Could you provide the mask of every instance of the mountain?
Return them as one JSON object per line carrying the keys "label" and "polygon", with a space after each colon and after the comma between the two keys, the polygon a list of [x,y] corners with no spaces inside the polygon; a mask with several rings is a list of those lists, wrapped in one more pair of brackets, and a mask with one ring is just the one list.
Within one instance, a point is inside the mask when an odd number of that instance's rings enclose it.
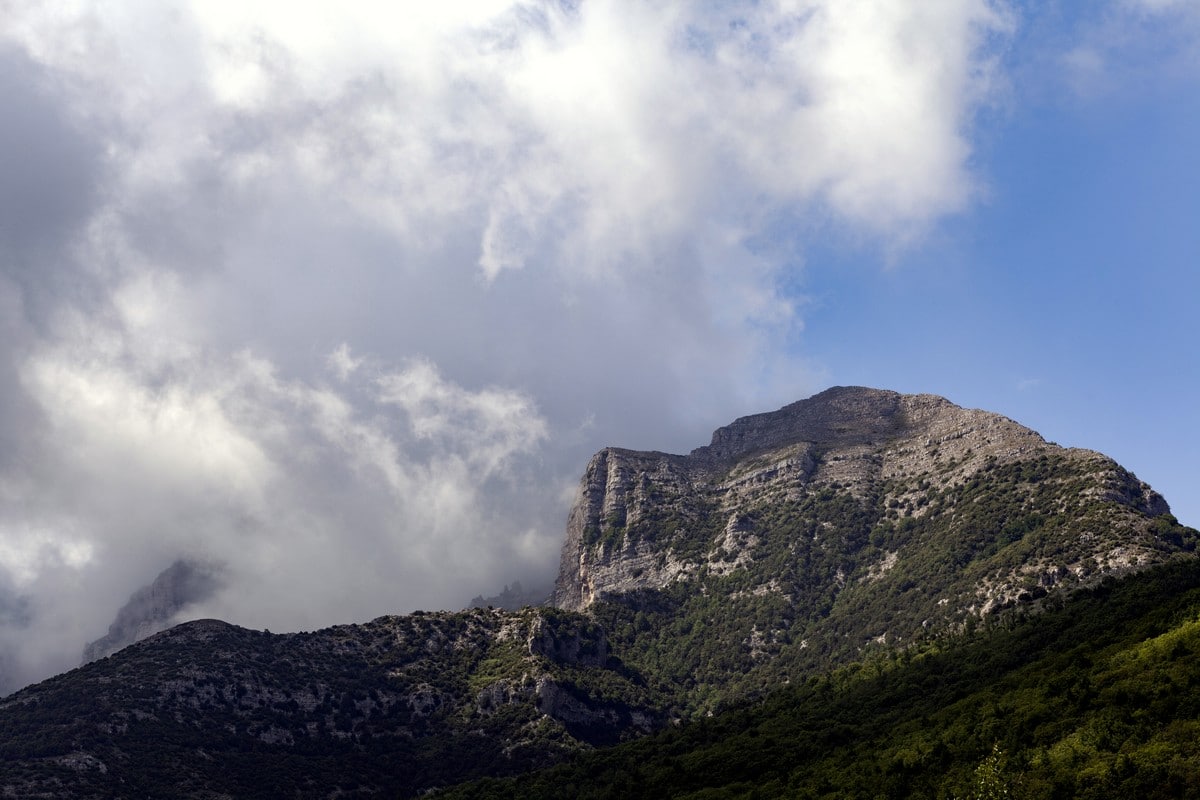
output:
{"label": "mountain", "polygon": [[747,417],[715,432],[710,444],[684,456],[606,448],[590,460],[569,516],[553,607],[422,613],[300,634],[270,635],[209,620],[182,625],[0,701],[0,788],[12,796],[121,794],[249,797],[408,796],[482,776],[524,773],[579,753],[761,704],[836,671],[944,649],[1057,613],[1079,593],[1156,568],[1194,569],[1198,532],[1177,524],[1163,499],[1113,460],[1092,451],[1061,448],[1002,416],[958,407],[941,398],[850,387],[832,389],[774,412]]}
{"label": "mountain", "polygon": [[554,603],[598,618],[629,664],[660,679],[672,703],[691,713],[713,711],[731,697],[752,694],[820,669],[864,657],[874,649],[909,645],[933,636],[970,629],[998,611],[1033,607],[1070,589],[1174,559],[1194,557],[1197,533],[1176,524],[1164,499],[1114,461],[1094,451],[1060,448],[1003,416],[958,407],[943,398],[851,387],[835,388],[771,413],[743,418],[715,432],[711,443],[684,456],[606,448],[590,460],[570,514]]}
{"label": "mountain", "polygon": [[272,635],[209,619],[186,623],[140,641],[116,654],[0,699],[0,794],[19,797],[197,796],[259,797],[349,795],[411,795],[430,787],[480,775],[506,774],[547,764],[585,745],[609,743],[659,726],[654,709],[638,710],[635,699],[646,694],[624,673],[602,667],[610,659],[603,631],[585,617],[551,609],[527,609],[516,613],[476,608],[465,612],[417,613],[306,633]]}
{"label": "mountain", "polygon": [[204,600],[211,596],[219,586],[219,571],[215,566],[188,559],[179,559],[160,573],[151,584],[136,591],[118,612],[106,635],[86,645],[82,657],[83,664],[112,654],[133,643],[170,626],[177,615],[190,605]]}
{"label": "mountain", "polygon": [[515,581],[510,585],[506,584],[503,590],[495,596],[485,597],[481,595],[472,599],[468,607],[473,608],[495,607],[510,610],[517,610],[524,607],[546,605],[549,601],[551,592],[548,588],[536,589],[525,589],[520,581]]}
{"label": "mountain", "polygon": [[889,652],[775,691],[763,699],[601,751],[582,753],[562,765],[502,780],[484,779],[433,794],[440,800],[663,798],[862,798],[944,798],[1050,800],[1166,799],[1200,797],[1200,563],[1191,559],[1080,589],[1040,614],[986,626],[970,637],[956,637]]}
{"label": "mountain", "polygon": [[[1036,530],[1037,549],[981,578],[974,592],[947,597],[935,617],[984,612],[1017,598],[1031,580],[1043,586],[1154,562],[1180,542],[1165,542],[1151,530],[1149,520],[1170,512],[1163,499],[1110,459],[1091,451],[1061,448],[1002,416],[958,407],[939,397],[840,386],[772,413],[742,418],[714,433],[711,444],[681,456],[607,448],[591,459],[572,510],[553,603],[580,611],[602,597],[644,589],[660,589],[676,581],[746,571],[771,581],[752,566],[758,552],[778,538],[795,554],[805,549],[795,536],[797,520],[808,520],[816,550],[845,549],[846,562],[834,564],[839,590],[856,578],[879,579],[899,566],[911,565],[929,544],[946,544],[961,549],[960,567],[988,548],[997,551]],[[1012,495],[1011,499],[972,517],[984,495]],[[1089,537],[1068,539],[1090,525],[1097,530]],[[856,519],[836,520],[835,506]],[[817,501],[812,513],[801,509],[809,499]],[[863,532],[870,542],[854,541]]]}

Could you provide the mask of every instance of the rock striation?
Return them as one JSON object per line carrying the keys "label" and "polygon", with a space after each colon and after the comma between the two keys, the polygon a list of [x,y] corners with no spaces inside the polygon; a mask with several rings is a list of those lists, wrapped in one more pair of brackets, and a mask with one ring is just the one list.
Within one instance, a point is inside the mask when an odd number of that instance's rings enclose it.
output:
{"label": "rock striation", "polygon": [[[899,507],[916,519],[927,515],[929,498],[998,468],[1052,457],[1070,472],[1084,471],[1091,476],[1074,500],[1106,499],[1115,503],[1129,534],[1120,544],[1105,536],[1071,544],[1060,563],[1044,565],[1047,570],[1079,575],[1089,558],[1114,569],[1158,562],[1162,546],[1144,531],[1148,519],[1170,512],[1161,496],[1105,456],[1093,451],[1061,448],[1002,415],[960,407],[943,398],[858,387],[836,387],[772,412],[744,417],[714,432],[711,443],[684,455],[605,448],[588,463],[569,517],[552,604],[567,609],[584,610],[600,599],[665,586],[707,574],[725,574],[748,558],[747,543],[772,535],[769,527],[749,524],[763,510],[793,502],[824,488],[855,497],[882,519]],[[1025,580],[1017,570],[997,577],[980,607]],[[908,543],[901,542],[875,569],[890,569],[903,562]]]}

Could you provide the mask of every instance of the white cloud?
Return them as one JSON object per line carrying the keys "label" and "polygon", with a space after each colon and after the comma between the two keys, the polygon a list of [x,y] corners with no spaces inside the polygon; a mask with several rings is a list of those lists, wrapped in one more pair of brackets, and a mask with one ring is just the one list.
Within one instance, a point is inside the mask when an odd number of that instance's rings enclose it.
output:
{"label": "white cloud", "polygon": [[0,538],[0,567],[8,573],[10,585],[20,591],[32,583],[45,571],[55,565],[77,570],[83,568],[92,560],[94,549],[91,543],[61,530],[32,530],[26,527],[6,526],[0,529],[4,533]]}
{"label": "white cloud", "polygon": [[[335,351],[361,367],[332,385],[282,379],[272,365],[246,353],[227,359],[200,352],[171,358],[169,375],[138,350],[163,332],[134,326],[80,327],[69,338],[34,354],[23,373],[26,389],[48,418],[42,479],[21,489],[18,515],[0,522],[0,581],[31,601],[45,624],[88,595],[117,596],[131,588],[112,576],[150,575],[180,554],[225,565],[227,576],[222,592],[192,614],[213,613],[248,624],[279,629],[316,626],[424,605],[455,606],[472,593],[488,590],[492,574],[549,567],[560,532],[528,528],[529,522],[500,516],[503,504],[547,492],[533,480],[529,462],[545,444],[546,424],[529,397],[496,386],[473,390],[448,382],[425,360],[390,369]],[[26,625],[0,626],[0,639],[15,655],[17,672],[70,665],[85,640],[102,632],[113,610],[102,602],[76,609],[70,636],[31,649]],[[69,575],[73,591],[63,593],[61,583]]]}
{"label": "white cloud", "polygon": [[691,4],[474,4],[446,12],[382,11],[374,4],[311,5],[208,2],[147,13],[122,7],[78,5],[61,19],[27,9],[11,24],[31,50],[90,85],[117,116],[136,136],[120,160],[131,186],[187,181],[189,164],[214,160],[235,184],[291,175],[318,192],[334,191],[359,213],[409,237],[462,211],[484,215],[479,264],[489,278],[550,250],[576,269],[614,269],[627,256],[689,233],[713,214],[753,219],[765,204],[816,204],[886,239],[911,235],[911,228],[964,208],[974,192],[967,163],[972,112],[992,91],[986,39],[1009,23],[987,3],[813,2],[708,8]]}
{"label": "white cloud", "polygon": [[[23,457],[0,456],[6,549],[0,552],[0,601],[19,583],[28,613],[7,622],[0,639],[23,644],[21,676],[61,667],[104,627],[127,594],[181,555],[225,562],[226,588],[198,612],[279,630],[356,619],[413,607],[451,606],[517,578],[547,577],[556,560],[566,494],[588,454],[601,445],[687,449],[734,416],[791,401],[814,387],[814,371],[792,353],[803,301],[794,288],[808,231],[831,224],[888,248],[914,241],[939,219],[967,208],[978,191],[970,166],[973,117],[995,94],[994,40],[1011,27],[990,2],[805,1],[739,4],[495,2],[431,4],[216,2],[6,4],[0,38],[22,51],[38,78],[0,87],[29,121],[27,138],[0,141],[0,157],[25,158],[28,141],[58,142],[35,163],[75,165],[51,193],[61,200],[33,270],[0,275],[0,301],[19,314],[0,349],[1,433]],[[32,280],[56,270],[70,280]]]}
{"label": "white cloud", "polygon": [[334,351],[330,353],[327,359],[327,364],[329,368],[340,381],[344,382],[363,365],[363,359],[354,357],[351,353],[348,344],[343,341]]}
{"label": "white cloud", "polygon": [[[1118,0],[1088,8],[1071,29],[1053,39],[1053,46],[1059,48],[1057,64],[1071,89],[1085,99],[1110,99],[1128,92],[1146,93],[1148,79],[1159,85],[1176,81],[1194,85],[1200,66],[1200,4],[1184,0]],[[1040,21],[1035,17],[1033,21],[1036,28]]]}

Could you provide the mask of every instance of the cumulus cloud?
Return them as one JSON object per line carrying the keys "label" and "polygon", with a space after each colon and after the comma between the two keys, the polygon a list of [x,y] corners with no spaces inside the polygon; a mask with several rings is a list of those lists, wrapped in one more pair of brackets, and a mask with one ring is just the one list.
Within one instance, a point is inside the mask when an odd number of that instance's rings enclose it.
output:
{"label": "cumulus cloud", "polygon": [[566,501],[587,455],[603,444],[688,450],[730,417],[788,402],[816,387],[820,372],[793,354],[803,327],[796,277],[809,233],[832,226],[885,248],[902,247],[976,197],[969,139],[975,114],[997,91],[995,47],[1012,20],[993,2],[564,3],[487,1],[380,9],[377,3],[179,2],[145,4],[7,3],[0,25],[1,166],[20,180],[0,183],[3,317],[0,485],[0,636],[10,653],[10,686],[71,664],[83,643],[98,636],[129,593],[181,556],[225,564],[221,592],[190,612],[285,630],[422,607],[452,607],[513,580],[546,581],[556,561]]}
{"label": "cumulus cloud", "polygon": [[989,66],[980,44],[1008,22],[987,3],[802,2],[704,8],[689,4],[455,3],[455,10],[428,14],[398,9],[381,15],[374,4],[214,3],[136,11],[81,6],[74,15],[32,11],[21,28],[31,50],[88,85],[130,137],[116,154],[130,192],[197,191],[198,169],[227,194],[295,188],[336,193],[335,209],[376,222],[395,235],[436,243],[448,226],[472,223],[479,267],[488,278],[532,260],[550,245],[559,270],[613,270],[628,256],[645,256],[660,240],[693,235],[695,220],[712,215],[746,224],[777,205],[818,206],[884,236],[906,236],[911,226],[963,208],[972,193],[965,134],[974,108],[990,91]]}

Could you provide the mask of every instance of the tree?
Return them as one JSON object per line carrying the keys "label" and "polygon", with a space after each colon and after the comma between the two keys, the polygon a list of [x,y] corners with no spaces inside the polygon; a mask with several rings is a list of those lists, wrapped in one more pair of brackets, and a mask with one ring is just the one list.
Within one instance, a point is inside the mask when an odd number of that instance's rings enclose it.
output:
{"label": "tree", "polygon": [[997,743],[993,747],[990,755],[975,768],[973,786],[966,800],[1010,800],[1015,796],[1009,779],[1004,768],[1005,755]]}

